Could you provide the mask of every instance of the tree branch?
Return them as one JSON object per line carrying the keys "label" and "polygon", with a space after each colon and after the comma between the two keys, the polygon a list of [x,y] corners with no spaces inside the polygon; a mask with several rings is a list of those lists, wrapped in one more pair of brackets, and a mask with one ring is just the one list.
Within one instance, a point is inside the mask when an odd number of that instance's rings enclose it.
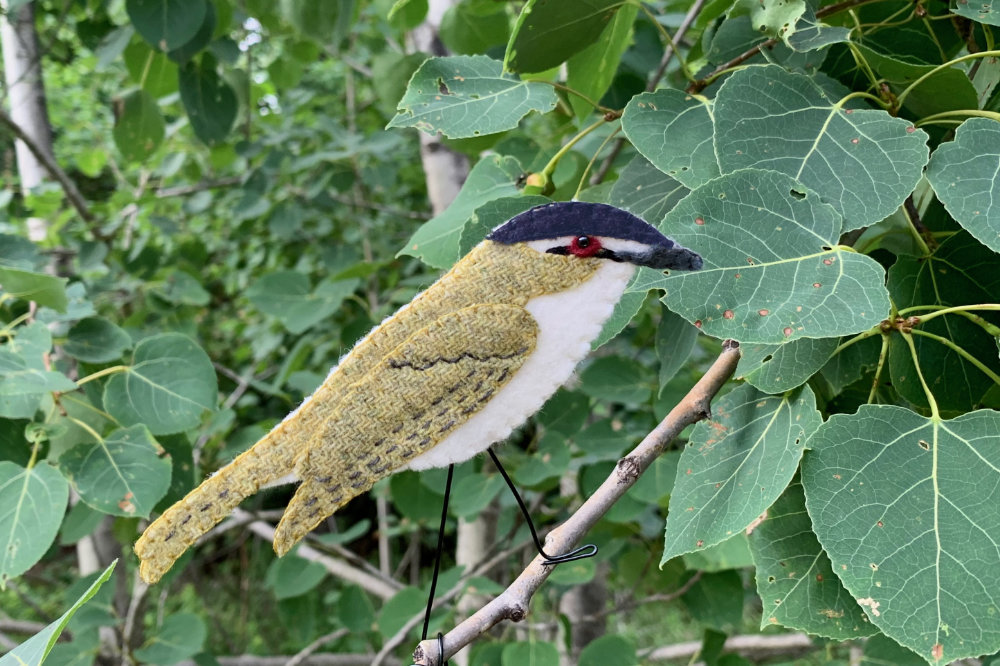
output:
{"label": "tree branch", "polygon": [[[302,666],[370,666],[372,656],[368,654],[344,654],[320,653],[309,656],[302,662]],[[262,656],[250,654],[216,658],[220,666],[284,666],[289,661],[289,656]],[[177,663],[176,666],[198,666],[192,659]],[[386,666],[401,666],[401,662],[397,659],[392,659]]]}
{"label": "tree branch", "polygon": [[[387,581],[352,566],[340,560],[328,556],[305,544],[301,544],[295,552],[298,556],[321,565],[330,573],[344,580],[357,584],[365,590],[385,601],[394,596],[402,587],[392,581]],[[273,541],[275,528],[269,524],[259,520],[255,520],[249,523],[249,529],[258,536],[268,541]],[[245,519],[249,514],[241,509],[236,509],[233,513],[233,517],[239,520]]]}
{"label": "tree branch", "polygon": [[[638,446],[618,462],[613,472],[568,520],[548,534],[544,547],[548,553],[564,553],[575,547],[585,535],[637,481],[640,476],[686,426],[710,416],[710,404],[712,399],[734,372],[740,355],[738,342],[725,341],[722,352],[708,371],[652,432],[648,434]],[[430,666],[441,663],[504,620],[519,622],[527,616],[530,600],[555,567],[544,564],[539,554],[505,591],[444,636],[444,656],[439,654],[437,639],[420,642],[414,652],[415,665]]]}
{"label": "tree branch", "polygon": [[[803,654],[813,651],[819,647],[808,635],[800,633],[773,635],[744,635],[732,636],[725,641],[724,651],[734,652],[751,659],[757,660],[779,656],[787,658],[792,654]],[[643,660],[654,661],[663,661],[683,659],[687,660],[699,653],[703,645],[701,641],[692,641],[657,648],[642,656]]]}
{"label": "tree branch", "polygon": [[97,238],[103,241],[110,240],[93,227],[97,221],[75,184],[66,173],[41,146],[23,131],[21,127],[4,111],[0,109],[0,122],[10,130],[31,152],[53,178],[58,181],[71,205],[75,208],[80,216],[91,225],[91,231]]}

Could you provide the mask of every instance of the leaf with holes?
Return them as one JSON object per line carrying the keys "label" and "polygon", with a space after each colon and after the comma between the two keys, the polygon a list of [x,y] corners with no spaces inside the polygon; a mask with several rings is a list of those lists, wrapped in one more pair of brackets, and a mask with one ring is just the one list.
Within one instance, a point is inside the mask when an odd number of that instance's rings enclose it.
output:
{"label": "leaf with holes", "polygon": [[1000,4],[995,4],[995,0],[953,0],[951,3],[951,11],[960,16],[982,23],[996,26],[1000,26]]}
{"label": "leaf with holes", "polygon": [[826,337],[855,333],[872,327],[888,314],[889,302],[884,283],[884,270],[875,261],[836,244],[842,229],[837,211],[788,176],[772,171],[745,170],[717,178],[692,192],[671,211],[658,227],[669,237],[701,254],[705,265],[700,271],[663,274],[644,267],[629,290],[666,289],[664,304],[711,336],[749,343],[775,344],[803,337]]}
{"label": "leaf with holes", "polygon": [[46,463],[36,464],[29,469],[8,461],[0,461],[0,589],[5,588],[8,580],[25,572],[43,556],[56,537],[65,511],[69,492],[68,483],[58,471]]}
{"label": "leaf with holes", "polygon": [[508,44],[503,66],[506,70],[514,72],[541,72],[557,66],[598,40],[602,33],[618,11],[629,4],[623,0],[577,0],[571,3],[529,0],[522,10],[515,25],[513,34]]}
{"label": "leaf with holes", "polygon": [[822,422],[815,406],[815,397],[808,386],[785,396],[768,396],[744,384],[714,402],[712,407],[713,419],[696,425],[688,444],[682,452],[677,478],[670,501],[661,566],[673,557],[717,544],[744,530],[781,495],[794,475],[807,438]]}
{"label": "leaf with holes", "polygon": [[985,410],[968,413],[951,420],[927,418],[898,406],[862,405],[855,415],[835,414],[813,434],[802,467],[802,482],[815,533],[833,563],[834,570],[874,624],[888,636],[934,663],[949,663],[956,659],[993,652],[1000,648],[1000,623],[989,621],[1000,607],[1000,589],[994,583],[1000,560],[1000,413]]}
{"label": "leaf with holes", "polygon": [[[966,411],[978,404],[1000,374],[1000,360],[996,355],[994,338],[979,325],[955,312],[913,326],[913,340],[920,368],[941,409],[948,411]],[[1000,271],[996,270],[1000,258],[963,231],[948,238],[927,258],[900,257],[889,271],[889,289],[896,307],[927,306],[945,307],[995,302],[1000,290]],[[888,360],[893,386],[905,398],[916,405],[929,406],[916,370],[909,345],[898,333],[891,336]],[[980,312],[981,317],[1000,325],[1000,316],[993,312]],[[913,313],[918,316],[928,311],[921,310]]]}
{"label": "leaf with holes", "polygon": [[766,393],[777,394],[801,385],[822,368],[840,343],[839,338],[802,338],[785,344],[777,345],[742,345],[741,350],[741,357],[735,376],[744,380]]}
{"label": "leaf with holes", "polygon": [[877,631],[834,574],[829,558],[823,551],[813,532],[810,520],[805,508],[805,499],[801,483],[795,479],[767,512],[766,518],[753,529],[749,542],[756,569],[757,590],[764,606],[761,628],[776,624],[837,640],[844,640],[869,636]]}
{"label": "leaf with holes", "polygon": [[916,185],[928,160],[927,135],[905,119],[891,117],[886,111],[845,109],[837,105],[812,78],[769,65],[748,67],[731,75],[720,88],[714,104],[716,151],[723,173],[751,167],[776,170],[788,174],[819,194],[823,201],[831,203],[844,218],[846,232],[880,221],[900,206]]}
{"label": "leaf with holes", "polygon": [[460,256],[461,241],[466,224],[478,208],[493,200],[518,195],[517,181],[524,172],[516,158],[496,155],[489,155],[478,161],[466,179],[458,195],[445,210],[421,226],[413,235],[400,253],[417,257],[434,268],[446,268],[456,262]]}
{"label": "leaf with holes", "polygon": [[948,211],[961,225],[980,241],[996,252],[1000,252],[1000,131],[995,120],[984,118],[970,118],[958,127],[953,141],[941,145],[933,154],[926,173],[929,182]]}
{"label": "leaf with holes", "polygon": [[690,188],[695,188],[721,174],[713,143],[714,128],[712,102],[700,96],[690,95],[676,89],[663,89],[654,92],[637,95],[628,102],[622,117],[622,130],[638,151],[660,170]]}
{"label": "leaf with holes", "polygon": [[543,83],[520,80],[517,76],[503,72],[502,64],[485,56],[454,56],[445,58],[431,58],[424,62],[412,76],[394,117],[386,127],[414,127],[430,134],[440,132],[450,138],[465,138],[492,134],[515,128],[523,117],[532,111],[546,113],[556,107],[557,97],[552,87]]}
{"label": "leaf with holes", "polygon": [[170,434],[197,426],[204,412],[215,408],[217,400],[217,381],[211,361],[202,349],[188,337],[174,332],[145,338],[135,348],[132,365],[123,372],[113,375],[105,385],[103,403],[109,414],[124,426],[145,424],[153,435]]}
{"label": "leaf with holes", "polygon": [[169,457],[162,456],[163,450],[144,425],[135,425],[128,428],[117,429],[101,440],[78,444],[60,457],[59,463],[64,473],[85,502],[104,513],[128,517],[148,517],[155,505],[169,488],[172,468]]}

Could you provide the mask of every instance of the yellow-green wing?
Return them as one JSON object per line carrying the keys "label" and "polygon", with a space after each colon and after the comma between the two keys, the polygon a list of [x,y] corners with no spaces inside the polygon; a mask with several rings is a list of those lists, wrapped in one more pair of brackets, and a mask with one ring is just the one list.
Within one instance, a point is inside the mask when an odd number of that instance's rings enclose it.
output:
{"label": "yellow-green wing", "polygon": [[375,482],[438,444],[479,410],[506,384],[535,348],[538,327],[533,317],[520,306],[496,304],[470,306],[442,317],[411,336],[354,385],[326,419],[298,463],[296,473],[302,482],[276,530],[275,551],[282,555],[312,528],[356,495],[368,490]]}

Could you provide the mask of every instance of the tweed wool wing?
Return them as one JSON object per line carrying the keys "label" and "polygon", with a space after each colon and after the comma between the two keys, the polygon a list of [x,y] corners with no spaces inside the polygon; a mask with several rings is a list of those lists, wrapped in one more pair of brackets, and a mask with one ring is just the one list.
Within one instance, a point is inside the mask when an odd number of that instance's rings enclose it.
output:
{"label": "tweed wool wing", "polygon": [[534,318],[524,309],[516,305],[486,304],[461,309],[438,319],[408,339],[354,386],[339,407],[331,414],[299,460],[296,471],[302,482],[277,528],[274,541],[275,551],[281,556],[316,525],[355,496],[368,490],[375,482],[439,443],[480,409],[504,386],[534,350],[538,331]]}

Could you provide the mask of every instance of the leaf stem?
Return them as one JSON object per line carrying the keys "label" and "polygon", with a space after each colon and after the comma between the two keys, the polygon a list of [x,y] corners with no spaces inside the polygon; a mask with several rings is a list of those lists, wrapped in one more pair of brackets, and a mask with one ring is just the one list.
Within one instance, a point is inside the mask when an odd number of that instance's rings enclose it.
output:
{"label": "leaf stem", "polygon": [[572,148],[577,143],[586,136],[600,127],[607,121],[603,117],[580,131],[563,146],[560,149],[550,160],[543,169],[541,173],[547,181],[551,181],[551,178],[561,158],[567,154]]}
{"label": "leaf stem", "polygon": [[882,332],[878,325],[858,334],[846,341],[840,344],[831,354],[831,358],[844,350],[848,347],[856,343],[879,334]]}
{"label": "leaf stem", "polygon": [[900,331],[900,333],[910,350],[911,356],[920,382],[930,407],[932,416],[933,421],[940,421],[940,415],[937,403],[924,377],[921,369],[912,334]]}
{"label": "leaf stem", "polygon": [[920,221],[916,210],[912,204],[912,199],[908,199],[909,205],[903,205],[903,211],[908,223],[906,226],[908,231],[913,237],[924,256],[929,258],[932,252],[918,229],[918,225],[922,227],[922,223]]}
{"label": "leaf stem", "polygon": [[620,123],[604,140],[600,145],[587,165],[581,177],[577,188],[573,196],[573,200],[577,200],[579,195],[587,181],[587,176],[606,145],[621,131]]}
{"label": "leaf stem", "polygon": [[1,328],[0,329],[0,336],[7,337],[11,337],[13,328],[32,317],[34,313],[30,310],[15,318]]}
{"label": "leaf stem", "polygon": [[889,341],[889,335],[882,332],[882,343],[878,361],[867,403],[872,403],[877,396],[877,389],[879,384],[879,380],[887,357]]}
{"label": "leaf stem", "polygon": [[102,377],[120,372],[128,371],[129,366],[119,365],[100,370],[76,381],[77,385],[79,386]]}
{"label": "leaf stem", "polygon": [[[983,110],[969,109],[962,109],[943,112],[930,115],[915,122],[914,125],[919,126],[926,124],[946,121],[951,122],[963,122],[957,118],[980,117],[1000,121],[1000,113]],[[957,119],[953,121],[949,118]]]}
{"label": "leaf stem", "polygon": [[964,55],[953,59],[934,68],[915,80],[900,93],[896,99],[898,106],[902,106],[904,100],[913,90],[930,77],[942,70],[965,61],[986,57],[995,57],[1000,56],[1000,50],[988,50]]}
{"label": "leaf stem", "polygon": [[68,419],[79,427],[85,430],[95,439],[97,443],[103,444],[105,440],[88,424],[81,420],[71,416],[67,416]]}
{"label": "leaf stem", "polygon": [[[920,316],[921,322],[925,322],[939,316],[955,313],[965,316],[982,327],[991,335],[995,337],[1000,336],[1000,327],[993,324],[980,317],[969,312],[971,310],[977,310],[1000,311],[1000,304],[980,304],[976,305],[965,305],[942,308],[928,314]],[[900,315],[910,312],[928,309],[933,309],[938,306],[914,306],[900,310]]]}
{"label": "leaf stem", "polygon": [[564,84],[552,81],[537,80],[537,82],[547,84],[557,89],[578,97],[594,107],[594,109],[604,114],[620,114],[620,111],[603,106],[596,102],[588,96]]}
{"label": "leaf stem", "polygon": [[989,377],[995,384],[1000,385],[1000,375],[998,375],[979,360],[974,357],[966,350],[952,341],[944,337],[920,329],[914,328],[911,333],[929,338],[947,347],[972,364]]}

